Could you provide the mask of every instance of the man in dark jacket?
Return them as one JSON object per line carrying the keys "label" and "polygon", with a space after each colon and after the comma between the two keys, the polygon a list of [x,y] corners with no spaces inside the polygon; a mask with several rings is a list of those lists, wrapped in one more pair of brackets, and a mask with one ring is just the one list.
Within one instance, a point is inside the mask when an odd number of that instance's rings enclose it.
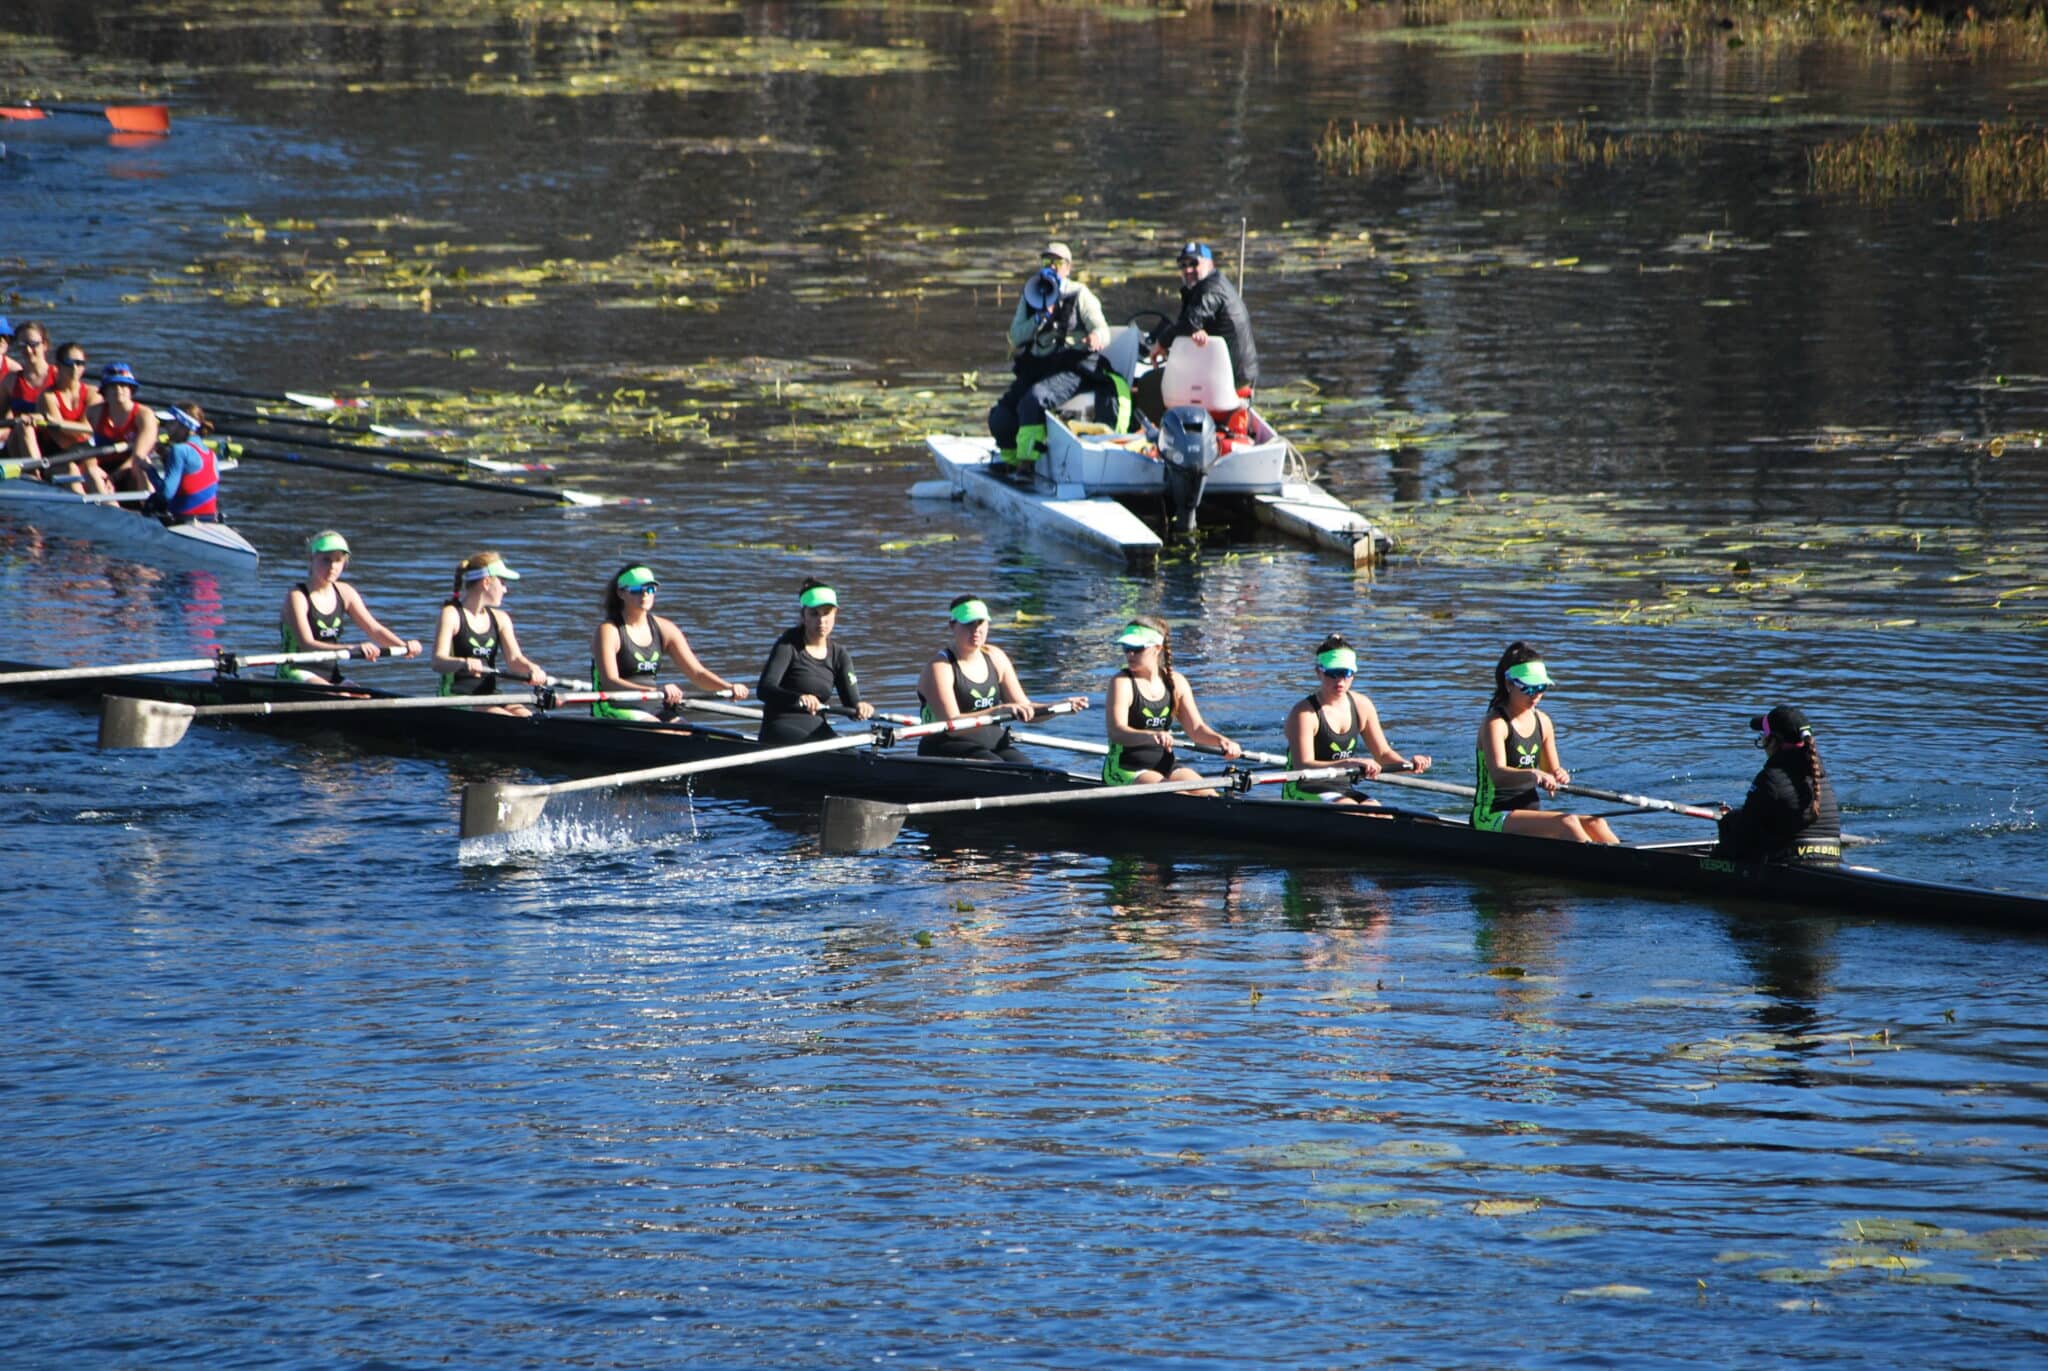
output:
{"label": "man in dark jacket", "polygon": [[1216,268],[1211,247],[1203,242],[1188,242],[1182,249],[1177,260],[1182,284],[1180,317],[1157,336],[1153,361],[1160,361],[1173,340],[1185,336],[1202,345],[1213,335],[1227,344],[1237,387],[1248,396],[1259,380],[1258,360],[1248,312],[1236,288]]}

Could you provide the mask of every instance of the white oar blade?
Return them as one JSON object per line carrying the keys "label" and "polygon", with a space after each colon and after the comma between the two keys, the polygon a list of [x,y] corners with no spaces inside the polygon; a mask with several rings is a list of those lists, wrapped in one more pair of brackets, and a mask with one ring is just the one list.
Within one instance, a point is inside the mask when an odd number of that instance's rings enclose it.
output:
{"label": "white oar blade", "polygon": [[459,837],[466,840],[525,830],[537,823],[547,804],[547,793],[533,793],[537,789],[504,782],[478,782],[464,787]]}
{"label": "white oar blade", "polygon": [[292,392],[284,392],[285,398],[291,402],[304,408],[321,411],[331,411],[340,408],[339,402],[331,397]]}
{"label": "white oar blade", "polygon": [[845,854],[887,847],[900,833],[908,813],[902,806],[855,798],[832,795],[824,798],[820,847],[825,853]]}
{"label": "white oar blade", "polygon": [[98,740],[99,749],[162,749],[174,746],[183,739],[197,711],[193,706],[110,694],[103,699]]}

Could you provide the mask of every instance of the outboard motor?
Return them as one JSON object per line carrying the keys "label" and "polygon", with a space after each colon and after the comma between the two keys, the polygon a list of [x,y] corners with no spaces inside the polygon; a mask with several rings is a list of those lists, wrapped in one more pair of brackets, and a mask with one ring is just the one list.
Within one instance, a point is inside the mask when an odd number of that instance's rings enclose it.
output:
{"label": "outboard motor", "polygon": [[1210,471],[1218,461],[1220,453],[1215,423],[1209,412],[1200,406],[1186,405],[1166,409],[1159,426],[1158,449],[1163,465],[1164,485],[1170,531],[1182,533],[1192,532]]}

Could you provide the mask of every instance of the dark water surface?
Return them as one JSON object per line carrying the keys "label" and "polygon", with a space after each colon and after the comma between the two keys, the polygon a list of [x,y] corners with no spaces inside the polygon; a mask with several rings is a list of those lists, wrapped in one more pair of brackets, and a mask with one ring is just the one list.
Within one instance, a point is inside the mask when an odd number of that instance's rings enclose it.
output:
{"label": "dark water surface", "polygon": [[[393,628],[424,635],[458,557],[494,545],[524,574],[509,604],[532,656],[580,676],[604,578],[642,557],[662,572],[662,605],[716,670],[749,680],[806,574],[830,574],[871,696],[901,707],[953,593],[981,591],[1034,692],[1103,691],[1124,616],[1161,612],[1214,723],[1269,748],[1324,630],[1352,632],[1392,737],[1463,781],[1493,659],[1513,636],[1548,647],[1567,762],[1590,784],[1733,801],[1755,765],[1742,720],[1781,698],[1805,703],[1871,862],[1928,879],[2046,890],[2042,592],[2048,577],[2040,212],[1978,222],[1933,199],[1866,208],[1805,194],[1803,148],[1874,118],[2040,117],[2039,71],[1754,51],[1683,58],[1414,45],[1356,19],[1282,24],[1263,12],[799,6],[470,6],[399,24],[358,6],[22,6],[5,48],[43,91],[155,77],[179,97],[170,139],[118,148],[88,119],[0,127],[4,309],[144,373],[262,390],[433,387],[492,408],[566,382],[704,419],[673,432],[537,402],[497,434],[547,449],[556,482],[654,502],[584,511],[251,464],[229,478],[232,519],[266,555],[253,579],[140,568],[77,538],[0,519],[0,658],[77,663],[262,647],[312,528],[349,531],[355,581]],[[986,838],[820,859],[813,814],[698,791],[578,805],[515,855],[458,850],[458,791],[495,764],[203,727],[175,751],[99,754],[82,710],[15,698],[0,713],[0,785],[16,842],[0,864],[0,1335],[17,1365],[1906,1365],[2028,1362],[2047,1336],[2043,943],[1941,924],[1806,917],[1439,871],[1046,849]],[[925,425],[971,429],[993,396],[1008,294],[1047,235],[1069,240],[1115,316],[1165,302],[1173,244],[1209,237],[1236,275],[1241,216],[1269,393],[1333,488],[1387,518],[1410,548],[1375,580],[1281,543],[1212,549],[1135,580],[906,497]],[[1347,181],[1318,170],[1310,147],[1328,120],[1440,117],[1475,108],[1701,134],[1698,160],[1534,184]],[[401,303],[394,266],[438,257],[452,269]],[[1686,836],[1682,819],[1627,818],[1628,836]]]}

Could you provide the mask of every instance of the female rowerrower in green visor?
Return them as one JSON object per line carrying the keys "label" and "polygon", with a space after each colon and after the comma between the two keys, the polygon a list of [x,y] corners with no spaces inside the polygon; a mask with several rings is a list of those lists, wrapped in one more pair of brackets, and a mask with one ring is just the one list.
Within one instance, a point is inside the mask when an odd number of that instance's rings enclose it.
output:
{"label": "female rowerrower in green visor", "polygon": [[[746,685],[728,682],[699,661],[684,635],[673,622],[652,612],[659,583],[653,571],[645,565],[634,564],[620,570],[606,586],[603,621],[595,631],[592,647],[592,676],[599,691],[661,690],[665,707],[672,710],[682,704],[685,692],[675,683],[656,683],[664,657],[675,664],[699,688],[712,693],[729,692],[735,700],[748,696]],[[650,710],[598,701],[591,706],[594,717],[654,722],[659,716]]]}
{"label": "female rowerrower in green visor", "polygon": [[823,581],[808,578],[799,591],[800,622],[780,636],[772,648],[755,689],[764,707],[759,741],[767,747],[827,739],[835,732],[821,714],[833,692],[863,721],[873,716],[873,706],[860,699],[858,678],[846,649],[831,639],[839,608],[835,590]]}
{"label": "female rowerrower in green visor", "polygon": [[[1428,771],[1433,759],[1424,753],[1405,757],[1388,742],[1372,699],[1352,690],[1358,655],[1341,634],[1331,634],[1318,645],[1316,659],[1321,679],[1317,691],[1295,704],[1285,720],[1289,769],[1335,765],[1352,765],[1367,779],[1379,775],[1383,767]],[[1342,779],[1318,782],[1288,782],[1282,792],[1288,798],[1329,803],[1374,805],[1378,802]]]}
{"label": "female rowerrower in green visor", "polygon": [[[353,650],[366,661],[375,661],[383,648],[417,657],[422,652],[419,641],[403,639],[380,623],[369,610],[361,595],[342,579],[351,554],[349,543],[337,530],[324,530],[308,538],[308,576],[288,591],[280,615],[281,647],[288,654],[342,647],[343,625],[350,620],[365,633],[365,640]],[[321,684],[348,685],[339,662],[318,667],[281,664],[276,671],[277,679]]]}
{"label": "female rowerrower in green visor", "polygon": [[1109,750],[1101,773],[1106,784],[1119,785],[1200,778],[1198,771],[1177,764],[1170,732],[1176,720],[1193,743],[1220,751],[1228,759],[1241,755],[1239,745],[1210,727],[1203,718],[1187,679],[1171,665],[1170,630],[1162,619],[1140,615],[1129,622],[1114,640],[1126,655],[1126,667],[1111,679],[1105,713]]}
{"label": "female rowerrower in green visor", "polygon": [[[1030,723],[1037,709],[1025,693],[1009,656],[988,640],[990,613],[985,601],[973,595],[961,595],[952,602],[948,611],[949,647],[923,669],[917,687],[923,721],[949,720],[1009,705],[1020,722]],[[928,736],[920,741],[918,754],[1027,765],[1031,760],[1014,746],[1007,726],[997,723],[956,733]],[[1077,711],[1087,708],[1086,696],[1068,697],[1068,706]]]}
{"label": "female rowerrower in green visor", "polygon": [[[508,581],[520,579],[495,550],[474,552],[459,564],[454,576],[454,593],[442,604],[437,622],[433,668],[441,675],[440,695],[486,695],[496,693],[500,673],[536,686],[548,684],[548,674],[521,651],[510,616],[501,610]],[[490,712],[523,716],[532,712],[524,705],[512,704],[492,708]]]}
{"label": "female rowerrower in green visor", "polygon": [[1477,783],[1470,820],[1475,829],[1581,842],[1615,844],[1618,840],[1604,819],[1540,810],[1540,792],[1555,794],[1571,780],[1560,761],[1551,719],[1537,707],[1537,700],[1553,683],[1536,648],[1518,640],[1507,647],[1495,668],[1496,688],[1477,736]]}

